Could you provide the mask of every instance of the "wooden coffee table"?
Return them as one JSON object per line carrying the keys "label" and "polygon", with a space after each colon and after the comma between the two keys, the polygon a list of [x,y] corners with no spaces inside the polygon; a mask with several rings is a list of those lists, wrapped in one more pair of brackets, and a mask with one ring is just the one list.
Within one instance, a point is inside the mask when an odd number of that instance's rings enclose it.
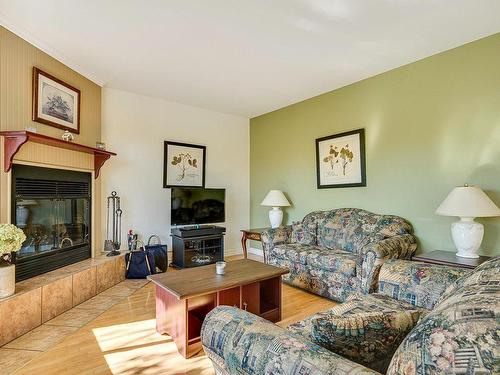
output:
{"label": "wooden coffee table", "polygon": [[180,354],[187,358],[197,354],[201,348],[200,334],[201,326],[206,315],[215,307],[221,305],[227,305],[239,307],[273,322],[281,321],[282,291],[281,275],[288,273],[288,270],[246,259],[227,262],[226,275],[216,275],[214,264],[201,267],[186,269],[175,272],[147,276],[156,285],[156,329],[161,334],[169,334],[176,344]]}

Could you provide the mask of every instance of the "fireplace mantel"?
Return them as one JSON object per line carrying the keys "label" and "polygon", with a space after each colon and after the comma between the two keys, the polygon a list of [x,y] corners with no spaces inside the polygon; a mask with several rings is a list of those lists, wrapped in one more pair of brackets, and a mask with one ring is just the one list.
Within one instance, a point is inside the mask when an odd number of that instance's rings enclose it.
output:
{"label": "fireplace mantel", "polygon": [[0,136],[5,137],[4,152],[4,171],[7,172],[11,170],[14,157],[24,144],[28,142],[32,142],[60,148],[94,155],[94,176],[96,179],[99,175],[100,170],[104,163],[112,156],[117,155],[115,153],[87,146],[40,134],[27,131],[1,131]]}

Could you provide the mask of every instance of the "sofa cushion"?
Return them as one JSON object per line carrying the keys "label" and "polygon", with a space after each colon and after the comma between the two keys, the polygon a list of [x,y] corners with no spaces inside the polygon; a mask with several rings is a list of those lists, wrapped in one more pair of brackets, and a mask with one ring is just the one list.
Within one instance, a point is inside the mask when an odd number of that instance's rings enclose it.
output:
{"label": "sofa cushion", "polygon": [[270,257],[275,257],[288,260],[305,265],[306,263],[306,258],[309,252],[320,251],[323,249],[316,245],[305,245],[297,243],[286,243],[284,244],[277,245],[271,250]]}
{"label": "sofa cushion", "polygon": [[326,249],[322,249],[316,250],[307,253],[306,258],[306,264],[311,267],[325,270],[333,272],[340,272],[346,275],[355,276],[356,274],[356,263],[357,259],[356,255],[351,253],[340,250]]}
{"label": "sofa cushion", "polygon": [[300,222],[293,222],[292,225],[292,229],[290,241],[292,243],[297,243],[305,245],[317,245],[317,224],[315,223],[304,224]]}
{"label": "sofa cushion", "polygon": [[397,235],[412,233],[412,227],[406,220],[400,217],[392,215],[381,215],[372,213],[364,210],[351,208],[345,208],[328,211],[311,213],[304,218],[303,223],[307,223],[316,222],[318,226],[318,245],[324,247],[358,253],[363,247],[372,242]]}
{"label": "sofa cushion", "polygon": [[500,373],[500,362],[498,358],[498,340],[500,320],[500,256],[483,264],[455,285],[456,289],[444,299],[427,315],[419,322],[402,343],[394,355],[388,370],[388,374],[496,374]]}
{"label": "sofa cushion", "polygon": [[356,255],[345,251],[321,248],[321,247],[313,245],[305,245],[297,243],[285,244],[275,246],[273,250],[273,256],[285,259],[315,268],[333,272],[339,272],[347,276],[356,276],[356,263],[357,259]]}
{"label": "sofa cushion", "polygon": [[288,269],[289,273],[283,276],[283,281],[297,287],[325,297],[333,300],[342,302],[354,294],[359,290],[359,278],[352,276],[351,270],[347,274],[340,272],[333,272],[317,268],[313,268],[307,265],[270,255],[267,262],[271,265]]}
{"label": "sofa cushion", "polygon": [[405,301],[413,305],[429,309],[433,309],[449,285],[452,285],[463,276],[470,274],[470,270],[419,262],[393,259],[394,260],[388,260],[382,265],[379,276],[378,292],[389,296],[395,299]]}
{"label": "sofa cushion", "polygon": [[383,373],[387,370],[391,357],[403,339],[427,310],[415,307],[403,301],[398,301],[380,293],[353,297],[348,301],[327,311],[316,314],[303,321],[290,325],[288,329],[330,350],[347,358]]}

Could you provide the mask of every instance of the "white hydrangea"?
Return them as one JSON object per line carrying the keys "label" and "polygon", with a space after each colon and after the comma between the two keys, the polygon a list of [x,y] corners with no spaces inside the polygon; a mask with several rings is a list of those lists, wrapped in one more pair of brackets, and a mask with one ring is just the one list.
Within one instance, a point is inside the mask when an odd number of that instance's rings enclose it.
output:
{"label": "white hydrangea", "polygon": [[22,244],[26,239],[24,232],[13,224],[0,224],[0,257],[6,254],[19,251],[21,248]]}

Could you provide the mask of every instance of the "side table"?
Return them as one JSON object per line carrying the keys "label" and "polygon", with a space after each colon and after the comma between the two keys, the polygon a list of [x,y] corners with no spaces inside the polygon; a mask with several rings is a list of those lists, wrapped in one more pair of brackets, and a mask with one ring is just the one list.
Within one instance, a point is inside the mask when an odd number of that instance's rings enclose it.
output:
{"label": "side table", "polygon": [[[241,242],[244,256],[245,259],[247,259],[247,240],[250,240],[261,241],[261,233],[269,229],[270,228],[254,228],[250,229],[243,229],[241,230],[242,234]],[[265,255],[265,251],[263,248],[264,263],[267,263],[266,254]]]}
{"label": "side table", "polygon": [[462,268],[473,269],[491,258],[492,257],[486,256],[481,256],[478,258],[465,258],[456,256],[455,252],[439,250],[435,250],[430,252],[417,255],[412,257],[412,260],[416,261],[420,261],[428,263],[435,264],[451,266]]}

